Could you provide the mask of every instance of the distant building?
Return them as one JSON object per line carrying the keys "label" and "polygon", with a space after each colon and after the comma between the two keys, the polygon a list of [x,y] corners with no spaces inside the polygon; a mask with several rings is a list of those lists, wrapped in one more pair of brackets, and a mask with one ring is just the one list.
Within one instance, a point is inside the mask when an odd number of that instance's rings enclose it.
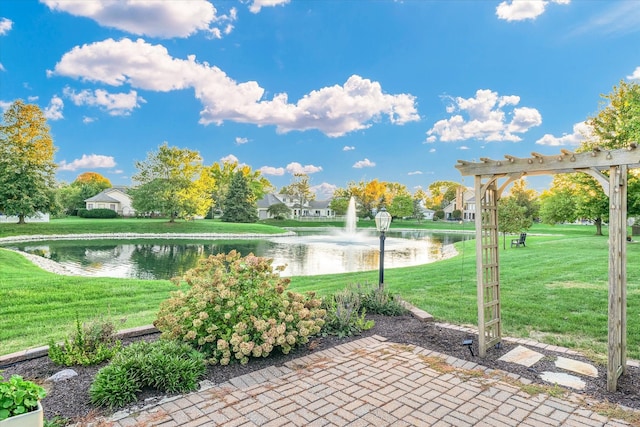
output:
{"label": "distant building", "polygon": [[132,200],[126,191],[126,187],[113,187],[104,190],[96,195],[85,200],[85,206],[87,210],[98,209],[110,209],[125,217],[135,215],[135,211],[132,206]]}
{"label": "distant building", "polygon": [[329,208],[330,200],[316,201],[310,201],[300,204],[298,200],[288,196],[269,193],[257,202],[258,210],[258,218],[261,220],[271,218],[271,215],[267,212],[270,206],[281,203],[285,204],[291,211],[290,218],[335,218],[335,212]]}
{"label": "distant building", "polygon": [[467,221],[471,221],[475,220],[475,193],[473,189],[466,188],[461,186],[457,188],[455,199],[450,203],[443,210],[445,214],[445,219],[449,220],[453,219],[453,212],[457,210],[461,211],[463,220]]}

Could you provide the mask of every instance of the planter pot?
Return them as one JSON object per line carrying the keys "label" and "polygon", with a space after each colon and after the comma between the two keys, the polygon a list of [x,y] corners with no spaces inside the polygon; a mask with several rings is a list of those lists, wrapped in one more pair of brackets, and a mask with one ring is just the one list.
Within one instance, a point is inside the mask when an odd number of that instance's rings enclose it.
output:
{"label": "planter pot", "polygon": [[39,401],[37,410],[26,413],[8,418],[0,422],[0,427],[43,427],[44,422],[43,421],[43,409]]}

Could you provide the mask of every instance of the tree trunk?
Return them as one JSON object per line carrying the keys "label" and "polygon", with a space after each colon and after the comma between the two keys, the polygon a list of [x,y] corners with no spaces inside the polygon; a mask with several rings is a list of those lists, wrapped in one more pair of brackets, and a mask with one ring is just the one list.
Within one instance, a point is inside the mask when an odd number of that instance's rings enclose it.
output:
{"label": "tree trunk", "polygon": [[594,222],[596,226],[596,235],[601,236],[603,235],[602,230],[602,218],[596,218]]}
{"label": "tree trunk", "polygon": [[21,215],[18,215],[19,220],[18,223],[19,224],[26,224],[25,217],[25,215],[23,214],[19,214]]}

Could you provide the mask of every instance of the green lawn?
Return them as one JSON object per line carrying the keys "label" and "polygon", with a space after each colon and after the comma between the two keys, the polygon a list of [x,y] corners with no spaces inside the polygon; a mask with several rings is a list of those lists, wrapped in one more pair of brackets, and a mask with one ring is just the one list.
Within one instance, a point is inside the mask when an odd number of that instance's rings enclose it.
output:
{"label": "green lawn", "polygon": [[[594,236],[595,228],[590,226],[565,226],[553,227],[536,224],[529,232],[526,248],[510,248],[508,235],[505,249],[500,249],[503,333],[508,336],[530,337],[536,340],[583,350],[602,360],[606,357],[607,334],[608,250],[607,236]],[[122,328],[152,323],[160,301],[167,297],[173,286],[169,282],[100,278],[62,277],[42,271],[17,254],[0,249],[0,354],[47,343],[50,338],[61,339],[71,328],[77,312],[83,320],[99,313],[110,313],[115,319],[126,318]],[[422,266],[384,270],[386,286],[416,306],[434,315],[437,320],[460,324],[476,325],[475,241],[456,243],[459,254],[450,259]],[[640,243],[629,243],[628,249],[628,353],[631,358],[640,359],[640,266],[634,261],[640,258]],[[326,295],[351,283],[377,283],[378,271],[292,278],[291,289],[298,291],[314,291]],[[458,223],[426,222],[416,225],[407,220],[404,225],[394,224],[399,228],[424,228],[433,224],[454,226]],[[459,226],[467,231],[473,228],[469,223]],[[0,236],[5,230],[5,224],[0,224]],[[54,230],[57,221],[48,224]],[[212,222],[212,227],[225,224]],[[68,228],[72,220],[63,223]]]}

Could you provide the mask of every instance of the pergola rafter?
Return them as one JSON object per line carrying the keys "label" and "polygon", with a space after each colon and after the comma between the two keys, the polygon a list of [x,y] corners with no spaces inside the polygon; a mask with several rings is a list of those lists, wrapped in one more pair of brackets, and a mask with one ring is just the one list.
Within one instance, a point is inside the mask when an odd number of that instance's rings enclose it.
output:
{"label": "pergola rafter", "polygon": [[[531,158],[520,158],[505,154],[505,160],[495,160],[481,157],[480,162],[459,161],[456,166],[462,176],[475,176],[477,293],[479,340],[479,356],[484,357],[488,348],[501,342],[500,289],[498,239],[498,220],[497,205],[502,192],[514,181],[524,176],[580,172],[594,177],[609,197],[610,202],[609,243],[608,359],[607,384],[608,391],[616,391],[617,380],[626,370],[626,236],[627,214],[627,169],[640,167],[640,151],[637,146],[635,142],[625,149],[607,150],[596,148],[590,152],[575,153],[564,149],[559,155],[549,156],[533,152]],[[604,175],[603,171],[609,171],[609,176]]]}

